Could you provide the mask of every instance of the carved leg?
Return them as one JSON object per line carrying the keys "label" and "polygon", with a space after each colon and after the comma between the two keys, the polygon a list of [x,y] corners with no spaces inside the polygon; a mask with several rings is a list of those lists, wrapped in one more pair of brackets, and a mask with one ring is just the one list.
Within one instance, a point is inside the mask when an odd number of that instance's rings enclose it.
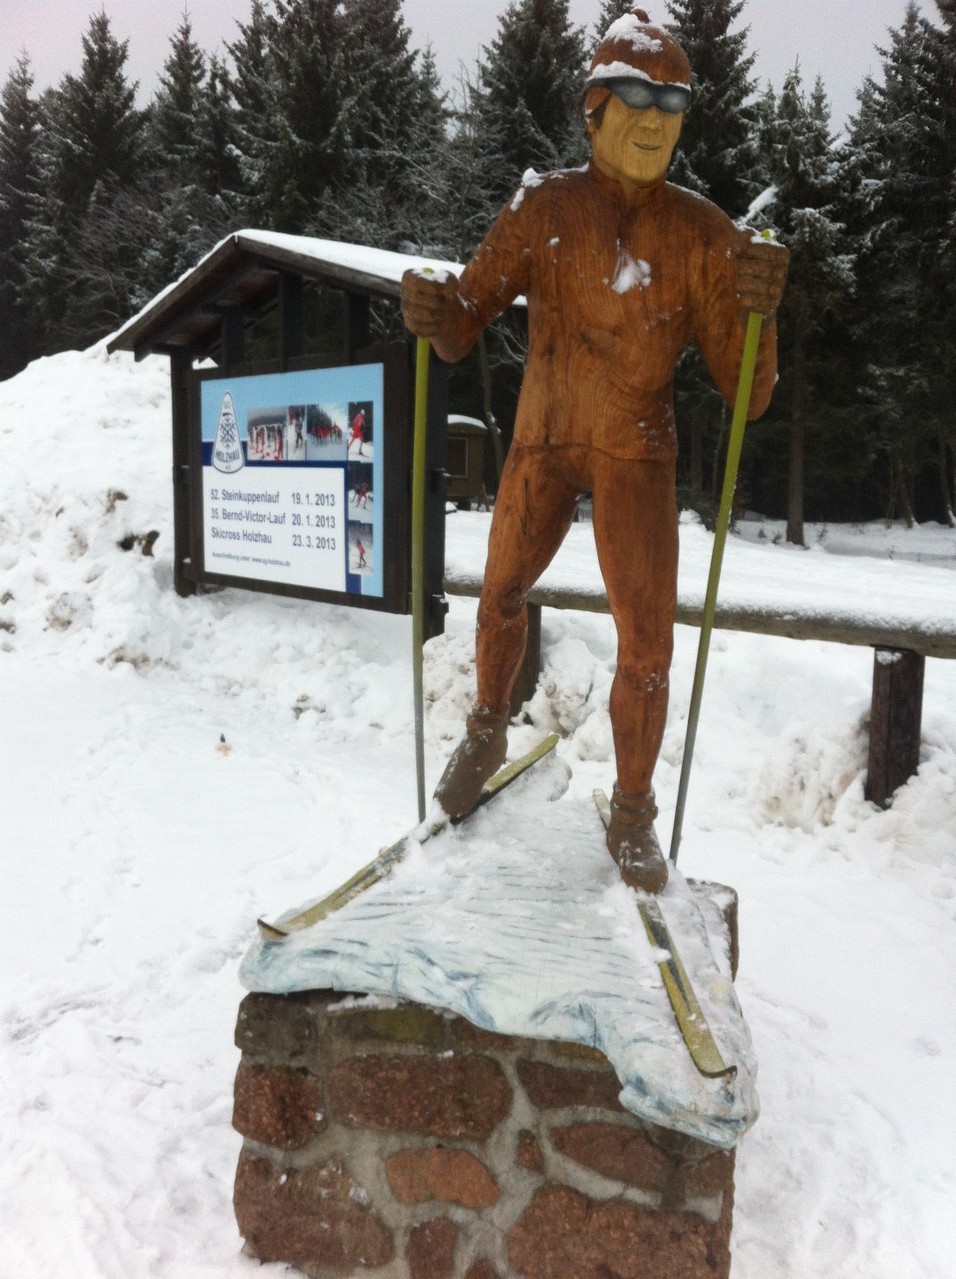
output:
{"label": "carved leg", "polygon": [[508,454],[493,515],[483,587],[478,612],[476,642],[478,705],[493,711],[505,711],[523,657],[527,638],[527,595],[561,544],[571,524],[579,498],[587,486],[576,472],[577,449],[530,448],[514,444]]}
{"label": "carved leg", "polygon": [[618,777],[612,808],[612,820],[607,843],[627,883],[656,892],[666,884],[667,871],[652,823],[657,812],[652,791],[652,779],[666,723],[676,595],[678,536],[674,464],[669,462],[621,462],[599,455],[593,465],[595,535],[602,572],[618,634],[618,663],[609,701]]}
{"label": "carved leg", "polygon": [[434,796],[452,817],[471,810],[486,780],[502,765],[507,749],[506,735],[510,696],[522,661],[527,637],[527,595],[556,552],[570,525],[582,486],[565,454],[572,451],[511,446],[494,511],[476,633],[477,701],[466,725],[466,734],[449,761]]}

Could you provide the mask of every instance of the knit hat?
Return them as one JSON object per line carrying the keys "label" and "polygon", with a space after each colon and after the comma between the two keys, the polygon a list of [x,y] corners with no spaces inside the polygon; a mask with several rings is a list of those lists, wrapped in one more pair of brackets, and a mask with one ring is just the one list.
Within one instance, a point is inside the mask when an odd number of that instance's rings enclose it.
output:
{"label": "knit hat", "polygon": [[666,84],[691,85],[691,70],[687,56],[680,44],[664,30],[650,24],[650,20],[645,10],[637,9],[612,23],[595,52],[588,75],[587,88],[597,87],[609,80],[634,78],[647,79]]}

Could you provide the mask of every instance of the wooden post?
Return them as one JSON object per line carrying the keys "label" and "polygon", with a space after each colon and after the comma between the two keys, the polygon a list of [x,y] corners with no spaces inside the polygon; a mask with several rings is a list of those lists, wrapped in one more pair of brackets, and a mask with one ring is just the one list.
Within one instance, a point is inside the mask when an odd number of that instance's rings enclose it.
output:
{"label": "wooden post", "polygon": [[891,804],[893,793],[916,772],[919,764],[922,702],[925,660],[923,655],[912,650],[877,647],[874,651],[874,665],[868,773],[865,793],[868,800],[884,808]]}
{"label": "wooden post", "polygon": [[189,596],[198,592],[193,572],[193,558],[189,453],[189,402],[190,390],[189,377],[192,366],[192,355],[187,349],[170,352],[172,421],[174,535],[174,588],[180,596]]}

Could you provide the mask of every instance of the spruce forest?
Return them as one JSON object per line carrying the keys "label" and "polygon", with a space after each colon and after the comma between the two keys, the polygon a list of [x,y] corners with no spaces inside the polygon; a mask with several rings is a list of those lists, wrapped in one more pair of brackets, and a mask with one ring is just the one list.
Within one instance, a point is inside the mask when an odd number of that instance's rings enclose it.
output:
{"label": "spruce forest", "polygon": [[[11,376],[36,357],[91,344],[118,327],[232,230],[253,226],[465,261],[525,172],[578,165],[588,156],[581,109],[585,68],[601,32],[633,6],[630,0],[595,0],[593,28],[572,25],[566,0],[510,0],[499,18],[496,36],[451,90],[441,84],[430,51],[413,49],[399,0],[255,0],[222,57],[205,53],[195,42],[187,13],[174,33],[155,93],[144,107],[126,71],[127,43],[116,39],[104,10],[89,19],[76,72],[38,94],[27,53],[9,70],[0,101],[0,378]],[[695,74],[694,93],[670,179],[711,198],[742,225],[773,227],[791,252],[789,285],[778,317],[781,375],[768,416],[747,431],[738,503],[787,523],[787,541],[801,544],[805,521],[956,520],[956,0],[935,0],[935,21],[910,4],[875,55],[881,70],[857,89],[857,111],[837,138],[824,84],[804,82],[797,61],[781,86],[757,85],[744,0],[668,0],[668,27],[686,47]],[[719,493],[728,414],[693,350],[677,372],[681,501],[707,518]],[[452,410],[495,418],[507,439],[524,347],[521,318],[501,319],[452,377]],[[382,304],[375,317],[383,336],[402,333],[397,308]]]}

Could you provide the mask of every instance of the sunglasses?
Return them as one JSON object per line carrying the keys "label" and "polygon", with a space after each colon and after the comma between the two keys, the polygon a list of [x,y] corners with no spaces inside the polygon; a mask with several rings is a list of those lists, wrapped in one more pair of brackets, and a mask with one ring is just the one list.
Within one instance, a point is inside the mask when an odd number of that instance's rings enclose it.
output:
{"label": "sunglasses", "polygon": [[636,78],[615,78],[594,82],[593,87],[607,88],[630,108],[640,110],[655,107],[666,113],[677,114],[687,111],[691,100],[691,91],[689,86],[672,84],[667,84]]}

